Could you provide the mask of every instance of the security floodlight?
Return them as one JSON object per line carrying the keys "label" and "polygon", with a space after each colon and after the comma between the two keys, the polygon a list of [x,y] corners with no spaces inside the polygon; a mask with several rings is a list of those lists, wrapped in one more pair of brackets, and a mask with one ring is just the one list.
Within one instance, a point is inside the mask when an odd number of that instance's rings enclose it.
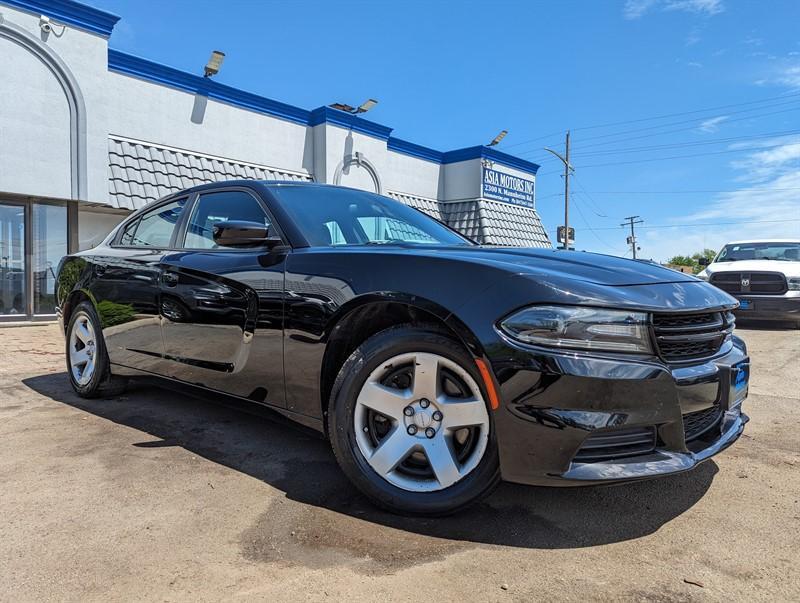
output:
{"label": "security floodlight", "polygon": [[214,50],[204,68],[204,77],[208,78],[218,73],[225,58],[225,53],[217,50]]}
{"label": "security floodlight", "polygon": [[353,114],[357,114],[364,113],[368,111],[376,105],[378,101],[374,99],[369,99],[356,108],[344,103],[334,103],[328,106],[332,108],[349,113]]}
{"label": "security floodlight", "polygon": [[334,103],[328,106],[332,108],[349,113],[353,113],[357,110],[355,108],[349,105],[342,103]]}
{"label": "security floodlight", "polygon": [[503,130],[487,145],[490,146],[495,146],[508,134],[508,130]]}
{"label": "security floodlight", "polygon": [[355,113],[364,113],[368,111],[376,105],[378,101],[374,99],[368,99],[363,103],[356,109]]}

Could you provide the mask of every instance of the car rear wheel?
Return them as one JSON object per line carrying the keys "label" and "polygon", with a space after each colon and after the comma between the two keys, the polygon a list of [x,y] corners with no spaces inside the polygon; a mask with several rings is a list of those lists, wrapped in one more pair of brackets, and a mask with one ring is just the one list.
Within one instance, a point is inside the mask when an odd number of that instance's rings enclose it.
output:
{"label": "car rear wheel", "polygon": [[379,505],[392,511],[411,514],[445,514],[457,511],[487,495],[499,483],[499,466],[492,419],[473,359],[451,338],[434,330],[404,326],[391,328],[368,339],[345,362],[334,385],[329,414],[329,431],[336,456],[343,470],[358,488]]}
{"label": "car rear wheel", "polygon": [[93,306],[88,302],[82,302],[75,308],[70,317],[66,335],[66,353],[67,369],[72,387],[79,396],[87,398],[116,396],[124,390],[126,383],[124,379],[111,375],[110,365],[99,320]]}

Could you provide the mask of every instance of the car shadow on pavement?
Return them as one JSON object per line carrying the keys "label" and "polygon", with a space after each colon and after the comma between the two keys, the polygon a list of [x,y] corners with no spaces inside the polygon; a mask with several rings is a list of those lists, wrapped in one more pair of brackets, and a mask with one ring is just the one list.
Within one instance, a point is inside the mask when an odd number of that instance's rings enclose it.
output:
{"label": "car shadow on pavement", "polygon": [[[605,487],[549,488],[503,484],[488,499],[455,516],[434,519],[401,517],[376,509],[343,476],[325,439],[279,421],[246,413],[239,408],[214,403],[147,384],[134,384],[119,398],[88,400],[77,397],[71,390],[65,372],[27,378],[22,383],[45,397],[142,432],[142,440],[133,445],[140,449],[180,446],[199,456],[255,478],[285,493],[286,498],[313,507],[348,516],[353,522],[367,522],[371,538],[381,539],[381,527],[392,528],[383,535],[389,539],[394,530],[435,538],[467,542],[530,548],[559,549],[591,546],[639,538],[652,533],[696,504],[709,488],[718,469],[712,460],[690,472],[655,480]],[[287,518],[273,517],[271,529]]]}

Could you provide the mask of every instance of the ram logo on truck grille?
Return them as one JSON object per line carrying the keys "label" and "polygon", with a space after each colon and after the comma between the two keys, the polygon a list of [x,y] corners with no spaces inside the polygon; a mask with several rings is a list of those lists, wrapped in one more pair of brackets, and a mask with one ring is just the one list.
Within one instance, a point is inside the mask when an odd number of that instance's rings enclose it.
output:
{"label": "ram logo on truck grille", "polygon": [[742,288],[744,288],[749,287],[750,283],[750,279],[748,278],[742,278],[741,280],[741,284]]}

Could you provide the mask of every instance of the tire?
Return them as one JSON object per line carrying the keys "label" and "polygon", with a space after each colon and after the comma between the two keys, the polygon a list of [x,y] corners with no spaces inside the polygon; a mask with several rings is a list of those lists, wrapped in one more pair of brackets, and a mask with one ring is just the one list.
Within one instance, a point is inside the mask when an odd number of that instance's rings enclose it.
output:
{"label": "tire", "polygon": [[120,394],[125,390],[127,380],[111,375],[109,360],[102,332],[100,321],[92,304],[86,301],[78,305],[71,314],[66,333],[66,364],[70,382],[75,392],[83,398],[112,397]]}
{"label": "tire", "polygon": [[[371,337],[359,346],[342,366],[332,389],[328,415],[328,432],[338,464],[355,486],[377,505],[392,512],[410,515],[447,515],[461,510],[488,495],[500,482],[499,462],[492,413],[474,360],[457,341],[433,328],[405,325],[385,330]],[[432,388],[437,392],[424,398],[419,395]]]}

